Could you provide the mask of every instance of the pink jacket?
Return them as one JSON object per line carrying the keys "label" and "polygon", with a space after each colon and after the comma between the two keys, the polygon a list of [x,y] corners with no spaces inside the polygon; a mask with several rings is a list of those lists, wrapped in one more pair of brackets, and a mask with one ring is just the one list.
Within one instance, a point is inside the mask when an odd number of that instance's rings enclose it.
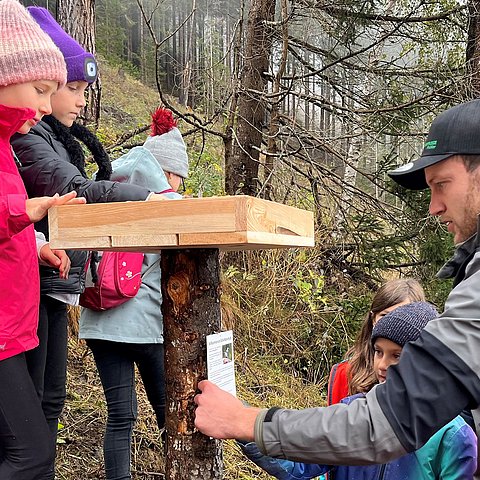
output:
{"label": "pink jacket", "polygon": [[39,271],[34,228],[26,213],[26,203],[27,195],[12,154],[9,139],[26,120],[33,118],[34,114],[33,110],[7,107],[0,104],[0,269],[2,276],[0,291],[0,361],[38,346],[37,332],[39,301]]}

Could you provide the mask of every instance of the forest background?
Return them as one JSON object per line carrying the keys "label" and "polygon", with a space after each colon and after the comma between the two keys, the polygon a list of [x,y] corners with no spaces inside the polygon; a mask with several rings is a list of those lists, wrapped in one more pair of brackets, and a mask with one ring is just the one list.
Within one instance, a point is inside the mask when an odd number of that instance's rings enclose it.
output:
{"label": "forest background", "polygon": [[[223,320],[226,328],[234,328],[239,395],[252,404],[303,407],[321,405],[325,402],[325,384],[331,364],[343,358],[362,322],[373,292],[385,279],[410,275],[422,281],[429,299],[441,309],[451,284],[435,279],[435,273],[452,252],[451,238],[440,223],[428,216],[429,191],[404,191],[389,180],[387,171],[420,155],[428,126],[437,113],[453,105],[477,97],[480,86],[479,57],[480,1],[468,0],[354,0],[56,0],[38,0],[32,3],[49,8],[64,28],[98,56],[101,78],[92,86],[84,121],[97,133],[114,159],[146,138],[150,113],[161,103],[174,111],[188,146],[191,166],[186,192],[195,196],[248,194],[312,210],[316,220],[316,248],[225,254],[221,257],[223,281]],[[76,336],[73,310],[70,345],[68,398],[60,434],[58,477],[62,479],[104,479],[101,448],[105,416],[103,393],[89,352]],[[135,431],[134,479],[163,478],[162,447],[152,414],[139,385],[140,418]],[[225,453],[225,479],[268,478],[242,459],[235,445],[227,442]]]}

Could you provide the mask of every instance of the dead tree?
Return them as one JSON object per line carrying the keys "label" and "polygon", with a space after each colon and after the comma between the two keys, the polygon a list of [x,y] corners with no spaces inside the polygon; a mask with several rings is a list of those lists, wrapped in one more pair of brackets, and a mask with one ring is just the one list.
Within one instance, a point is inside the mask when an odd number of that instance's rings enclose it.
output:
{"label": "dead tree", "polygon": [[204,435],[194,429],[194,404],[193,399],[198,381],[206,377],[206,335],[220,331],[219,268],[218,249],[196,249],[194,250],[162,250],[162,288],[165,337],[165,375],[167,387],[166,429],[167,435],[166,480],[176,480],[221,479],[223,467],[221,443]]}

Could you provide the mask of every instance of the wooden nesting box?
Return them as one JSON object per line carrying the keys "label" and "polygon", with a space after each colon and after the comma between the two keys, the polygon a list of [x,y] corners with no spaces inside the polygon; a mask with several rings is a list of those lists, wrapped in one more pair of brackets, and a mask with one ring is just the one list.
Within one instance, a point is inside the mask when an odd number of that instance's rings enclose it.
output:
{"label": "wooden nesting box", "polygon": [[125,202],[63,206],[52,208],[49,213],[50,246],[56,249],[113,250],[152,252],[163,249],[202,248],[218,248],[222,250],[237,250],[300,247],[314,247],[314,221],[312,212],[285,205],[248,196],[227,196],[223,197],[193,198],[146,202]]}

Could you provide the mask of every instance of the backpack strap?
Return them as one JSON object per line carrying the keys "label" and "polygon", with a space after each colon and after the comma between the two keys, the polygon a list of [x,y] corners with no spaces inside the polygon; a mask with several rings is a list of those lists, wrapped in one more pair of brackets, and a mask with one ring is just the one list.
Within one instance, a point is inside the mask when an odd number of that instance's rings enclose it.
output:
{"label": "backpack strap", "polygon": [[146,276],[160,263],[160,258],[159,258],[142,273],[141,277],[142,281],[143,281]]}

